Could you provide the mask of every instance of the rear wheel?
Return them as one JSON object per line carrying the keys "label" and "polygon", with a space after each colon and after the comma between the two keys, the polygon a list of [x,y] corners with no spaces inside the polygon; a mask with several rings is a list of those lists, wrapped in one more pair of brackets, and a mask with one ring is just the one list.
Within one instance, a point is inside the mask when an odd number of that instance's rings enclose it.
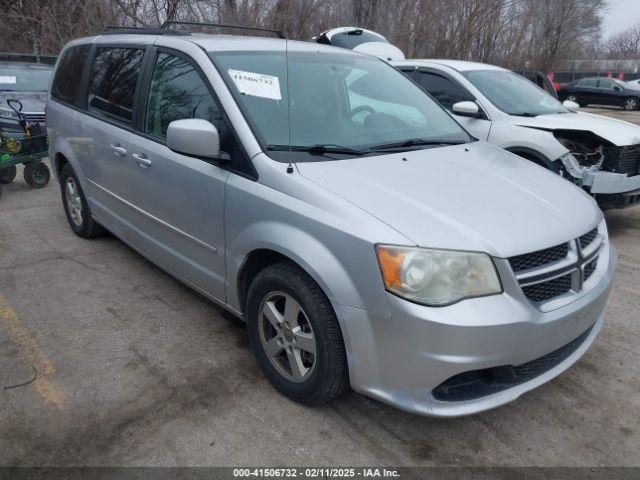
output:
{"label": "rear wheel", "polygon": [[15,165],[14,165],[0,169],[0,184],[8,184],[12,182],[15,178],[17,174],[17,169]]}
{"label": "rear wheel", "polygon": [[623,103],[623,106],[624,110],[629,111],[633,111],[637,110],[640,103],[638,99],[639,98],[631,97],[626,99]]}
{"label": "rear wheel", "polygon": [[43,188],[49,183],[50,177],[50,170],[46,164],[40,161],[26,163],[23,174],[25,181],[31,188]]}
{"label": "rear wheel", "polygon": [[60,176],[60,180],[62,199],[65,212],[69,224],[74,233],[79,236],[85,238],[92,238],[100,235],[104,233],[104,229],[93,220],[84,194],[75,173],[69,164],[65,164],[62,169]]}
{"label": "rear wheel", "polygon": [[330,302],[322,290],[307,274],[291,263],[283,262],[268,267],[257,275],[249,288],[246,312],[249,340],[264,374],[278,391],[295,401],[308,405],[319,405],[335,399],[348,388],[348,379],[346,353],[339,324]]}

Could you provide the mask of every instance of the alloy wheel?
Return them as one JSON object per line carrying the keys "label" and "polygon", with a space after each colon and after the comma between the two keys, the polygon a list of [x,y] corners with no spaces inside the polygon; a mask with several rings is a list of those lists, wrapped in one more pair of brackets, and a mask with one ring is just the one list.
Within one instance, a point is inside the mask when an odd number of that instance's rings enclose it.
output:
{"label": "alloy wheel", "polygon": [[81,227],[83,223],[83,211],[82,202],[77,184],[72,177],[67,177],[65,184],[65,198],[70,216],[73,222],[77,227]]}
{"label": "alloy wheel", "polygon": [[636,110],[638,107],[638,102],[635,98],[630,98],[625,101],[624,108],[625,110],[630,111]]}
{"label": "alloy wheel", "polygon": [[316,363],[316,342],[312,327],[304,311],[298,302],[292,296],[280,291],[268,294],[262,302],[259,310],[258,327],[260,343],[270,362],[283,377],[294,382],[302,382],[308,379],[313,373]]}

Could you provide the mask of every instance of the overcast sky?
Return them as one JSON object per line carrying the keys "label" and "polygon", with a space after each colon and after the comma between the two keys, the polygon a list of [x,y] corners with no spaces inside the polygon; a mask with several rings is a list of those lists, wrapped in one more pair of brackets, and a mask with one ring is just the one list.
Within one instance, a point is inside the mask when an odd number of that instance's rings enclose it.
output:
{"label": "overcast sky", "polygon": [[603,21],[603,39],[611,35],[620,32],[637,23],[640,23],[640,0],[608,0],[609,7]]}

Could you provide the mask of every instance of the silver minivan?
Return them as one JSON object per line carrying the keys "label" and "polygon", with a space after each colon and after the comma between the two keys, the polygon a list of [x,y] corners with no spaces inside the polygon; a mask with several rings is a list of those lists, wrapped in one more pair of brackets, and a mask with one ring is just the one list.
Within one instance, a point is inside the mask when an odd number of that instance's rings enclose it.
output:
{"label": "silver minivan", "polygon": [[359,392],[408,411],[435,416],[467,415],[504,404],[562,373],[585,353],[600,331],[617,258],[600,209],[586,193],[551,172],[473,137],[410,79],[381,60],[345,49],[281,39],[195,34],[167,29],[119,32],[71,41],[60,54],[47,105],[50,157],[61,188],[63,205],[72,231],[87,239],[108,231],[178,279],[246,321],[250,342],[265,376],[285,396],[311,406],[330,401],[350,387]]}

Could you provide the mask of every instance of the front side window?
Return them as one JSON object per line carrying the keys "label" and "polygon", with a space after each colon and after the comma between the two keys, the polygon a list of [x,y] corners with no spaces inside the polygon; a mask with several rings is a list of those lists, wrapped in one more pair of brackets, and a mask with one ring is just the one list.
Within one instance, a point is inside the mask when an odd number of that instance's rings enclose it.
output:
{"label": "front side window", "polygon": [[616,85],[614,81],[610,80],[600,80],[599,83],[599,87],[606,90],[614,90]]}
{"label": "front side window", "polygon": [[169,124],[174,120],[195,118],[207,120],[221,130],[222,118],[221,113],[204,82],[198,73],[190,63],[179,57],[164,53],[159,53],[155,62],[146,109],[144,132],[165,140]]}
{"label": "front side window", "polygon": [[51,94],[53,98],[75,105],[79,103],[78,87],[81,79],[84,66],[88,56],[90,45],[80,45],[67,48],[59,62],[51,88]]}
{"label": "front side window", "polygon": [[446,108],[452,110],[453,104],[463,101],[473,101],[474,99],[469,93],[462,89],[459,85],[448,79],[439,75],[427,72],[418,72],[418,81],[420,85]]}
{"label": "front side window", "polygon": [[96,51],[91,73],[88,97],[88,106],[89,110],[103,114],[110,118],[127,123],[131,123],[133,116],[133,109],[137,83],[141,69],[144,50],[132,48],[99,47]]}
{"label": "front side window", "polygon": [[[320,145],[369,152],[382,145],[419,140],[424,142],[461,143],[471,141],[469,135],[442,108],[401,72],[378,59],[349,52],[330,53],[325,51],[289,52],[288,59],[283,51],[259,52],[216,52],[211,55],[257,134],[270,151],[283,150],[290,146],[296,152]],[[310,161],[317,159],[298,154],[297,161]]]}
{"label": "front side window", "polygon": [[478,70],[463,72],[464,76],[493,104],[502,111],[510,115],[523,116],[533,116],[569,112],[557,99],[528,80],[521,76],[512,72],[503,70]]}

